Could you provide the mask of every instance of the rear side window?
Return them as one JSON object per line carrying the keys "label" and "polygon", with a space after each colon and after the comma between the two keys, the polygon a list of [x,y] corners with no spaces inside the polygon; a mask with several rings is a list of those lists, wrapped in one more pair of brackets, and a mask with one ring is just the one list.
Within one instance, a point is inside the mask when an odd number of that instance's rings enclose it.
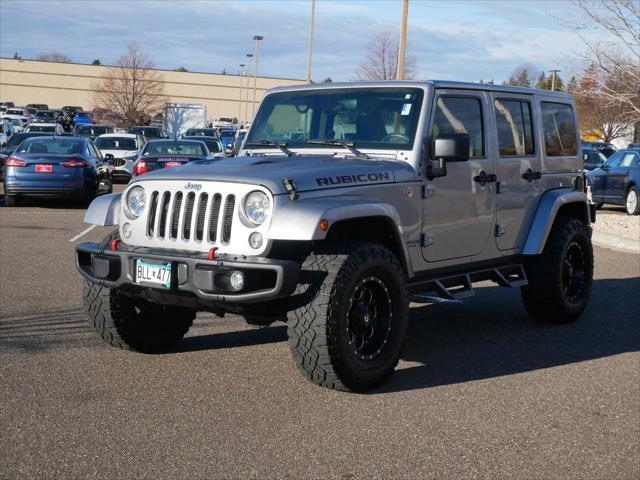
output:
{"label": "rear side window", "polygon": [[461,133],[468,134],[470,139],[470,157],[483,157],[485,153],[484,144],[482,113],[480,99],[469,97],[454,97],[442,96],[438,98],[434,119],[432,135],[434,140],[443,134],[448,134]]}
{"label": "rear side window", "polygon": [[515,100],[497,99],[494,103],[495,109],[498,139],[499,151],[500,156],[519,156],[530,155],[534,153],[534,144],[533,142],[531,108],[529,102]]}
{"label": "rear side window", "polygon": [[572,156],[577,154],[576,135],[573,114],[573,110],[570,105],[550,102],[542,102],[541,105],[543,129],[545,141],[546,155],[551,157],[558,156]]}

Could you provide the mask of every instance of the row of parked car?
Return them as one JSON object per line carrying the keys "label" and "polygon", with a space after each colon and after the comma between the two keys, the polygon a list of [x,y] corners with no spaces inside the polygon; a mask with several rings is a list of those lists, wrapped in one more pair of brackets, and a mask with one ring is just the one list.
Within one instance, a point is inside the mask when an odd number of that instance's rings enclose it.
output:
{"label": "row of parked car", "polygon": [[[2,123],[2,134],[6,137],[11,133],[25,131],[33,124],[60,125],[63,131],[71,131],[76,125],[81,124],[92,123],[92,118],[90,112],[83,112],[82,107],[74,106],[65,106],[61,109],[49,109],[49,106],[45,104],[29,104],[24,107],[17,107],[11,102],[0,102],[0,123]],[[0,136],[0,145],[3,144],[3,137]]]}

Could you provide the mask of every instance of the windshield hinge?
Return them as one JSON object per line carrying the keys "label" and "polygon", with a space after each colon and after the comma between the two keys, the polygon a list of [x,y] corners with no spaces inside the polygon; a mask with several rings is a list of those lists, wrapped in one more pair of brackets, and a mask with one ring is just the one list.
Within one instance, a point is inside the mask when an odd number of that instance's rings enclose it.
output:
{"label": "windshield hinge", "polygon": [[296,200],[299,196],[296,190],[296,187],[294,182],[292,178],[290,177],[284,177],[282,181],[283,184],[286,190],[289,195],[290,200]]}

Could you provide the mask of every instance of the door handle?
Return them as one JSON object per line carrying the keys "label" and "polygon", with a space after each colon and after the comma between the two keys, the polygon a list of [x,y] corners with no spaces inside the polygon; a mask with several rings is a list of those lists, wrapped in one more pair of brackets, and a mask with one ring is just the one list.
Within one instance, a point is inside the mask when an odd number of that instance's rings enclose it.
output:
{"label": "door handle", "polygon": [[531,170],[533,169],[528,169],[526,172],[521,175],[521,178],[530,182],[534,180],[539,180],[542,176],[541,172],[533,171]]}
{"label": "door handle", "polygon": [[494,182],[498,181],[497,180],[497,175],[493,174],[488,174],[484,171],[480,171],[478,175],[473,178],[474,182],[481,183],[479,184],[484,184]]}

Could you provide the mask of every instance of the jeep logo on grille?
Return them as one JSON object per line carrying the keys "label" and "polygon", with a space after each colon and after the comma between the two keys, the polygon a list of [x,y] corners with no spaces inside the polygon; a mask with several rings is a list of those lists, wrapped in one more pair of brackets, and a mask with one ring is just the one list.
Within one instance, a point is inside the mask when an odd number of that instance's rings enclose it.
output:
{"label": "jeep logo on grille", "polygon": [[185,186],[184,188],[187,190],[193,190],[198,191],[202,188],[202,184],[188,182]]}

